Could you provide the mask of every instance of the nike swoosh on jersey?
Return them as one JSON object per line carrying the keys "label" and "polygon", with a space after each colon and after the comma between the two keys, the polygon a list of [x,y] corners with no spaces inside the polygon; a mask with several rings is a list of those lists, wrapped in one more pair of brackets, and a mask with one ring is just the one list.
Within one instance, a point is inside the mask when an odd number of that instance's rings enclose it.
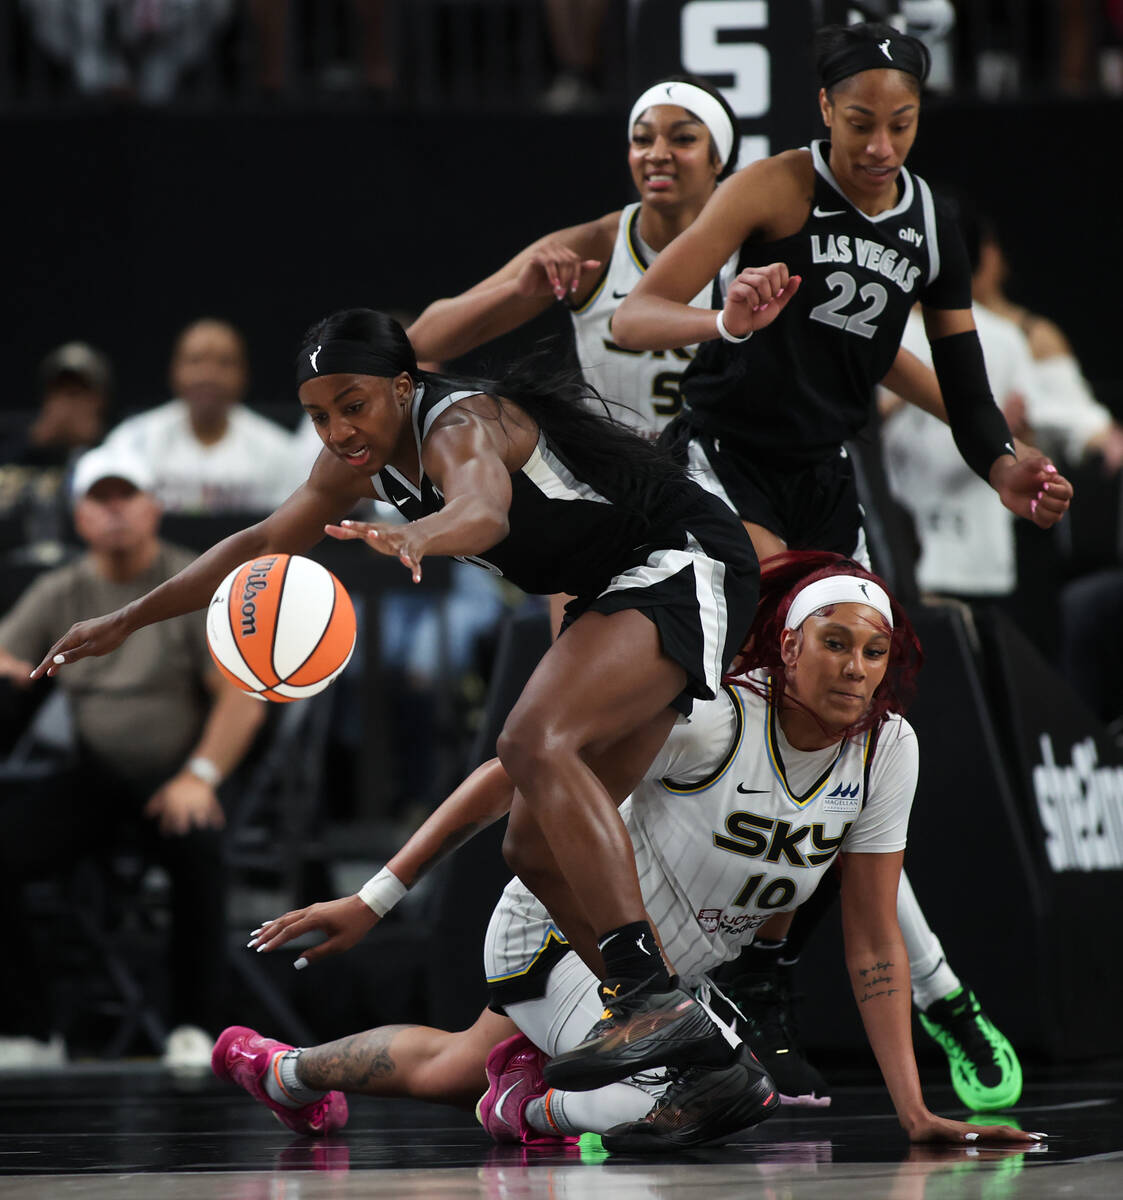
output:
{"label": "nike swoosh on jersey", "polygon": [[614,290],[612,294],[614,299],[622,299],[627,297],[630,293],[626,291],[624,292],[619,292]]}
{"label": "nike swoosh on jersey", "polygon": [[744,794],[768,794],[771,789],[755,789],[747,788],[742,784],[737,784],[737,792]]}
{"label": "nike swoosh on jersey", "polygon": [[824,210],[816,205],[813,209],[812,215],[817,218],[824,218],[839,215],[845,215],[845,210]]}

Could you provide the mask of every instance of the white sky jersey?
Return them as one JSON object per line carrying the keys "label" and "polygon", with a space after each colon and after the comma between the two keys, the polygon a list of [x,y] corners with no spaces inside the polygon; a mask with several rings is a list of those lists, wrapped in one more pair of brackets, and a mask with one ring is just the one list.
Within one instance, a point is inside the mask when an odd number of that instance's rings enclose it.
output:
{"label": "white sky jersey", "polygon": [[[571,310],[577,353],[584,376],[606,400],[614,401],[613,411],[617,418],[642,432],[660,432],[681,408],[679,381],[694,354],[696,346],[663,351],[627,351],[614,344],[608,327],[616,310],[650,265],[649,253],[637,236],[641,205],[637,201],[622,210],[612,254],[594,293],[581,307]],[[710,283],[690,302],[694,306],[711,309],[713,288]]]}
{"label": "white sky jersey", "polygon": [[[676,725],[645,780],[620,810],[633,842],[643,897],[675,972],[696,975],[736,956],[773,912],[794,909],[807,900],[838,852],[887,853],[903,849],[918,770],[917,742],[911,726],[901,716],[890,716],[881,728],[867,776],[868,734],[819,751],[796,751],[786,740],[771,705],[746,688],[726,686],[715,700],[696,705],[690,723]],[[514,978],[529,972],[545,950],[562,938],[543,907],[518,880],[512,880],[501,897],[485,942],[485,966],[490,983]]]}

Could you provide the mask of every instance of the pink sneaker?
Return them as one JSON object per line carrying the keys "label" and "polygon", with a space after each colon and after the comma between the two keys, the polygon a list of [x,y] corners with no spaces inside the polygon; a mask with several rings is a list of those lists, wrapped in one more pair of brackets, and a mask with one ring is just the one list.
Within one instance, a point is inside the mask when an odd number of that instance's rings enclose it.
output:
{"label": "pink sneaker", "polygon": [[344,1126],[348,1118],[348,1105],[342,1091],[330,1091],[321,1100],[296,1108],[289,1108],[276,1102],[268,1096],[263,1081],[275,1054],[293,1049],[290,1045],[263,1037],[247,1027],[232,1026],[220,1033],[212,1054],[212,1070],[217,1077],[242,1087],[254,1098],[269,1108],[280,1123],[296,1133],[317,1137],[325,1136]]}
{"label": "pink sneaker", "polygon": [[485,1062],[489,1088],[477,1105],[476,1114],[481,1124],[496,1142],[529,1145],[573,1144],[579,1140],[575,1137],[541,1134],[525,1121],[525,1110],[530,1100],[544,1095],[549,1090],[541,1072],[547,1058],[532,1042],[520,1033],[505,1040],[494,1047]]}

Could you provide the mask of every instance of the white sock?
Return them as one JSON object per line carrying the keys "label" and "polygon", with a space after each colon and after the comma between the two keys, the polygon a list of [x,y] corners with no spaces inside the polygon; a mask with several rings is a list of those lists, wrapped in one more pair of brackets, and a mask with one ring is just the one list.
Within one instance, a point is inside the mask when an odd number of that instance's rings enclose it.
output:
{"label": "white sock", "polygon": [[651,1109],[656,1096],[631,1084],[617,1082],[592,1091],[570,1092],[551,1089],[543,1096],[530,1101],[525,1111],[525,1119],[536,1131],[545,1134],[576,1136],[586,1132],[602,1133],[618,1124],[639,1120]]}
{"label": "white sock", "polygon": [[947,963],[941,943],[929,927],[905,873],[902,870],[897,901],[897,915],[909,958],[913,1001],[921,1011],[961,986],[959,978]]}
{"label": "white sock", "polygon": [[309,1088],[300,1081],[297,1072],[297,1064],[302,1050],[298,1049],[280,1052],[273,1056],[265,1074],[264,1087],[269,1098],[286,1107],[299,1108],[323,1098],[326,1092]]}

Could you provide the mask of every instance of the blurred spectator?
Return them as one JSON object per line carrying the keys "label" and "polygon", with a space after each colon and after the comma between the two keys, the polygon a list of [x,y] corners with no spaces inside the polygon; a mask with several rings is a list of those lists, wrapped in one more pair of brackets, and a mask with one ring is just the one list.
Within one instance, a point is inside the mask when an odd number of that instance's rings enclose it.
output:
{"label": "blurred spectator", "polygon": [[65,534],[67,522],[66,472],[78,455],[103,439],[111,387],[111,369],[107,357],[84,342],[69,342],[54,349],[42,360],[37,373],[41,396],[38,412],[26,428],[14,430],[0,446],[0,513],[15,515],[21,523],[21,541],[29,547],[57,546]]}
{"label": "blurred spectator", "polygon": [[49,56],[70,68],[78,91],[88,95],[136,96],[142,103],[159,104],[172,98],[182,72],[202,60],[214,38],[230,16],[233,0],[23,0],[23,9],[35,39]]}
{"label": "blurred spectator", "polygon": [[[1001,608],[1050,660],[1058,660],[1061,633],[1059,560],[1053,536],[1028,529],[1019,548],[1014,516],[1000,504],[988,485],[962,464],[948,427],[919,410],[883,396],[883,446],[891,491],[913,517],[920,546],[916,575],[920,590]],[[1010,316],[1019,311],[1007,301],[993,309],[982,303],[983,296],[993,297],[994,259],[983,247],[996,245],[981,236],[982,225],[969,201],[958,198],[960,222],[973,271],[974,314],[992,391],[1015,433],[1072,462],[1111,443],[1114,426],[1109,412],[1093,400],[1086,388],[1061,390],[1033,353],[1023,328]],[[912,313],[901,344],[930,366],[931,358],[919,313]],[[1032,578],[1020,578],[1032,558]]]}
{"label": "blurred spectator", "polygon": [[556,75],[542,99],[543,108],[553,112],[571,112],[595,106],[601,98],[596,77],[601,64],[601,42],[608,0],[545,0],[547,25],[556,66]]}
{"label": "blurred spectator", "polygon": [[[351,89],[359,82],[370,97],[384,97],[394,89],[395,72],[388,46],[385,0],[349,0],[358,22],[358,74],[349,61],[338,62],[326,69],[320,83],[330,90]],[[249,12],[256,31],[258,86],[269,95],[285,91],[290,81],[289,71],[294,50],[293,5],[272,0],[249,0]],[[314,40],[322,42],[324,30],[331,30],[336,24],[311,8],[305,12],[324,22]],[[340,44],[332,50],[350,56],[352,47]]]}
{"label": "blurred spectator", "polygon": [[1067,92],[1082,93],[1100,88],[1111,94],[1123,94],[1123,0],[1059,0],[1059,17],[1058,74],[1061,88]]}
{"label": "blurred spectator", "polygon": [[973,278],[973,296],[976,303],[1016,324],[1026,336],[1033,357],[1039,393],[1035,420],[1045,450],[1076,464],[1084,454],[1097,453],[1103,457],[1105,469],[1114,474],[1123,464],[1123,431],[1107,409],[1095,400],[1065,335],[1051,319],[1034,313],[1011,300],[1005,292],[1011,271],[991,222],[964,207],[961,223],[968,248],[977,265]]}
{"label": "blurred spectator", "polygon": [[[216,788],[240,762],[265,718],[265,707],[223,680],[208,654],[204,614],[194,613],[140,630],[116,653],[71,665],[52,686],[63,688],[76,736],[73,757],[54,774],[31,785],[8,780],[0,807],[0,862],[9,940],[0,974],[0,1063],[42,1061],[54,1028],[42,972],[35,969],[34,948],[21,915],[23,882],[63,871],[79,859],[136,837],[145,855],[165,865],[172,883],[170,954],[172,1032],[164,1055],[171,1064],[204,1064],[209,1061],[210,1037],[223,1023],[225,895],[220,833],[225,819]],[[74,472],[74,522],[88,552],[78,561],[40,576],[0,623],[0,675],[16,686],[29,687],[28,673],[72,623],[94,612],[111,611],[140,596],[185,566],[193,555],[158,539],[160,512],[148,466],[120,451],[99,447],[80,459]]]}
{"label": "blurred spectator", "polygon": [[[920,547],[916,581],[923,592],[952,595],[971,601],[1011,595],[1017,583],[1013,528],[1014,516],[1004,507],[988,484],[968,468],[957,451],[949,427],[910,404],[882,396],[882,441],[891,491],[913,516]],[[1037,417],[1039,393],[1033,372],[1033,360],[1023,334],[1010,322],[984,309],[974,312],[991,388],[1000,407]],[[930,366],[931,358],[920,313],[913,310],[902,338],[902,346]]]}
{"label": "blurred spectator", "polygon": [[175,399],[124,421],[107,437],[106,444],[143,460],[154,474],[156,493],[166,511],[173,513],[210,514],[235,511],[271,511],[302,482],[307,474],[291,432],[242,405],[248,382],[247,356],[241,333],[224,321],[206,318],[191,323],[177,338],[171,362],[170,380]]}
{"label": "blurred spectator", "polygon": [[38,369],[41,398],[39,412],[28,428],[5,444],[0,455],[0,462],[34,466],[68,466],[75,455],[97,444],[103,438],[111,384],[111,366],[105,355],[84,342],[70,342],[56,348],[45,357]]}

